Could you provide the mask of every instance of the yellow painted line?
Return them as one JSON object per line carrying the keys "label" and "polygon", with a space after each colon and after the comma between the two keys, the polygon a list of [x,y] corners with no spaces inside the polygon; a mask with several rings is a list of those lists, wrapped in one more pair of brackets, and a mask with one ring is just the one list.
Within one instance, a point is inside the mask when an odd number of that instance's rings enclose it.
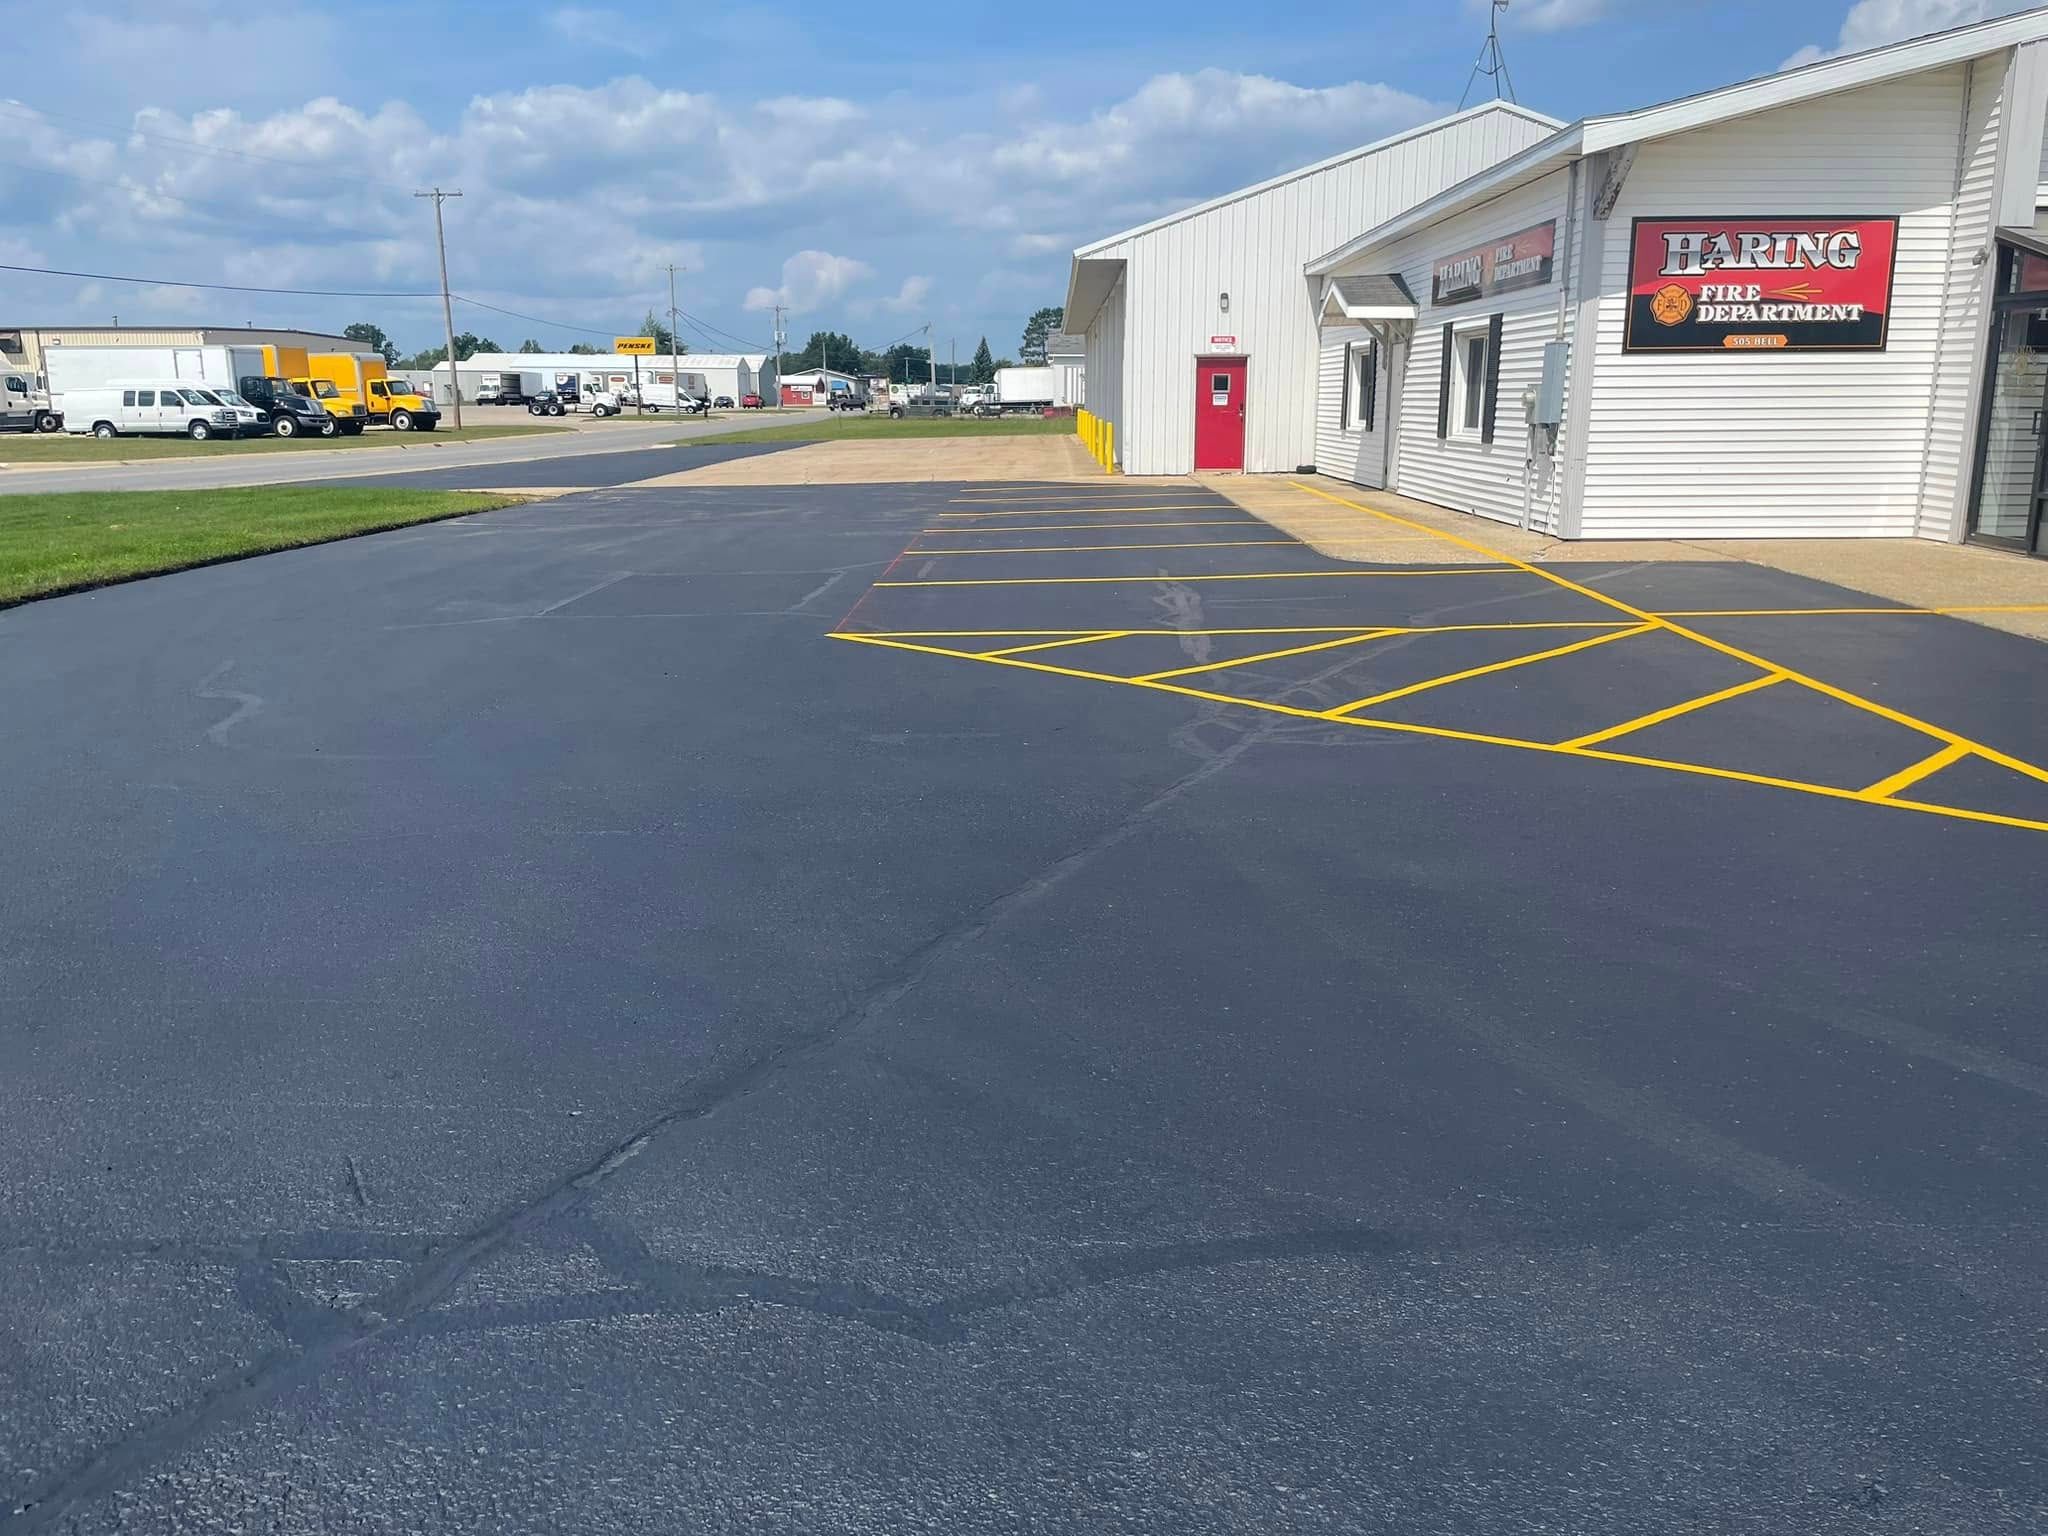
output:
{"label": "yellow painted line", "polygon": [[874,588],[899,588],[1012,585],[1097,584],[1154,584],[1162,582],[1211,582],[1280,579],[1369,579],[1474,574],[1498,574],[1505,567],[1461,566],[1454,568],[1374,571],[1332,571],[1211,575],[1164,574],[1151,576],[949,579],[874,583]]}
{"label": "yellow painted line", "polygon": [[1501,561],[1606,606],[1662,628],[1768,672],[1777,672],[1818,692],[1944,742],[1961,745],[1994,762],[2039,781],[2048,782],[2047,770],[1954,732],[1704,634],[1562,576],[1509,556],[1471,539],[1447,533],[1293,481],[1296,489],[1331,502],[1351,507],[1387,521],[1434,534],[1445,541]]}
{"label": "yellow painted line", "polygon": [[1352,702],[1329,712],[1332,718],[1339,718],[1353,711],[1480,676],[1541,662],[1645,633],[1656,626],[1643,625],[1625,629],[1611,631],[1538,653],[1509,659],[1429,679]]}
{"label": "yellow painted line", "polygon": [[1584,749],[1441,727],[1344,716],[1196,689],[1169,682],[1142,680],[1007,657],[987,656],[877,636],[834,631],[828,638],[1037,671],[1059,676],[1131,686],[1331,724],[1620,763],[1787,790],[1970,821],[2048,832],[2048,822],[1899,799],[1868,801],[1861,791],[1597,749]]}
{"label": "yellow painted line", "polygon": [[1257,527],[1270,527],[1256,519],[1243,518],[1153,522],[1115,523],[1063,523],[983,528],[950,527],[919,529],[918,536],[939,535],[1006,535],[1018,532],[1088,530],[1103,528]]}
{"label": "yellow painted line", "polygon": [[1958,743],[1951,743],[1917,762],[1869,786],[1861,792],[1863,798],[1877,800],[1888,798],[1949,766],[1968,754],[1970,749]]}
{"label": "yellow painted line", "polygon": [[[1487,623],[1435,626],[1374,626],[1382,634],[1513,630],[1526,629],[1617,629],[1633,627],[1616,621],[1536,621],[1524,623]],[[1126,635],[1232,635],[1359,634],[1359,626],[1354,625],[1183,629],[1158,626],[1123,630]],[[971,629],[967,630],[943,630],[838,632],[838,637],[869,638],[969,638],[1023,635],[1069,635],[1095,632],[1071,629]]]}
{"label": "yellow painted line", "polygon": [[1253,540],[1150,543],[1118,543],[1107,545],[1010,547],[1000,548],[931,549],[915,548],[904,550],[905,557],[920,556],[951,558],[975,555],[1007,555],[1023,553],[1096,552],[1123,550],[1185,549],[1194,548],[1298,547],[1295,540]]}
{"label": "yellow painted line", "polygon": [[1153,506],[1029,506],[1020,512],[940,512],[941,518],[957,518],[963,522],[980,522],[986,518],[1104,518],[1128,512],[1229,512],[1230,508],[1209,502],[1163,502]]}
{"label": "yellow painted line", "polygon": [[1625,721],[1620,724],[1559,744],[1565,748],[1580,749],[1652,726],[1786,680],[1784,674],[1774,672]]}
{"label": "yellow painted line", "polygon": [[1068,488],[1034,489],[1018,488],[993,492],[969,494],[949,498],[949,504],[1011,503],[1019,500],[1067,501],[1101,501],[1138,500],[1148,496],[1210,494],[1218,502],[1225,500],[1221,496],[1203,492],[1200,487],[1167,485],[1144,485],[1118,489],[1082,485]]}
{"label": "yellow painted line", "polygon": [[1121,637],[1130,632],[1126,631],[1102,631],[1104,632],[1076,635],[1062,639],[975,653],[978,659],[996,658]]}
{"label": "yellow painted line", "polygon": [[1141,675],[1129,680],[1139,682],[1148,682],[1249,665],[1261,662],[1351,645],[1383,637],[1392,632],[1385,630],[1370,630],[1364,632],[1329,640],[1263,653]]}
{"label": "yellow painted line", "polygon": [[1924,608],[1908,607],[1858,607],[1740,610],[1696,610],[1659,612],[1658,618],[1709,617],[1863,615],[1890,616],[1948,615],[1966,613],[2048,613],[2048,604],[2019,604],[2015,605],[1962,605]]}

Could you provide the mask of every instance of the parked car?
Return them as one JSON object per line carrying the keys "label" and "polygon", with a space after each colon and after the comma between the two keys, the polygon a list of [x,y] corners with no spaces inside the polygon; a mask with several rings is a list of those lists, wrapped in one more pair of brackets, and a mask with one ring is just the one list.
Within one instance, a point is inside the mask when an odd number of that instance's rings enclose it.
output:
{"label": "parked car", "polygon": [[237,434],[239,425],[234,409],[218,403],[209,404],[198,391],[162,381],[139,382],[65,391],[62,406],[66,432],[108,439],[125,435],[185,435],[197,441]]}
{"label": "parked car", "polygon": [[950,418],[955,412],[955,403],[950,397],[943,395],[912,395],[893,402],[888,409],[891,419],[920,418]]}
{"label": "parked car", "polygon": [[841,391],[831,394],[828,400],[828,409],[834,411],[864,412],[869,409],[870,399],[865,393],[850,391]]}
{"label": "parked car", "polygon": [[732,409],[735,405],[733,397],[726,395],[720,395],[713,400],[712,404],[715,409]]}
{"label": "parked car", "polygon": [[553,390],[544,390],[527,397],[527,407],[529,413],[538,416],[563,416],[569,408],[568,403]]}
{"label": "parked car", "polygon": [[746,393],[740,399],[740,409],[763,409],[765,403],[761,395],[757,393]]}

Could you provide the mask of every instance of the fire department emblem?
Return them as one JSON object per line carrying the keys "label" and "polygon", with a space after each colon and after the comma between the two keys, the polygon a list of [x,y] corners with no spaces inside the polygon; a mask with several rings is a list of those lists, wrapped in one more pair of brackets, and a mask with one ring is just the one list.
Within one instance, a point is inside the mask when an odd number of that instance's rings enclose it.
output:
{"label": "fire department emblem", "polygon": [[1675,283],[1663,285],[1654,295],[1650,306],[1652,317],[1659,323],[1666,326],[1676,326],[1683,323],[1694,310],[1693,296],[1683,287]]}

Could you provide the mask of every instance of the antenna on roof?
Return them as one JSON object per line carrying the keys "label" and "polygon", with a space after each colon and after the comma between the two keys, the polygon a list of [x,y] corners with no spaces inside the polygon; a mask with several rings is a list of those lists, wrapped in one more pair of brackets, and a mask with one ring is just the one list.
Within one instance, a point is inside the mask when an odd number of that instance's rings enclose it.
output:
{"label": "antenna on roof", "polygon": [[1489,15],[1489,30],[1459,102],[1459,110],[1463,109],[1479,77],[1483,74],[1493,80],[1494,100],[1517,101],[1498,34],[1498,19],[1507,8],[1510,0],[1491,0]]}

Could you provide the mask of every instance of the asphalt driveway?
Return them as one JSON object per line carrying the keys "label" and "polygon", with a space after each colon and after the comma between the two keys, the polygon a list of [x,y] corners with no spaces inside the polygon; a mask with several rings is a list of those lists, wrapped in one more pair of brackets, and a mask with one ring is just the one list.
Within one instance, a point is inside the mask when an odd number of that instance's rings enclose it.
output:
{"label": "asphalt driveway", "polygon": [[2048,858],[2048,720],[2037,644],[1751,566],[1570,567],[1569,583],[1469,551],[1371,569],[1325,560],[1200,487],[609,489],[0,612],[0,1062],[0,1532],[474,1530],[1710,1532],[2033,1532],[2048,1522],[2041,1332]]}

